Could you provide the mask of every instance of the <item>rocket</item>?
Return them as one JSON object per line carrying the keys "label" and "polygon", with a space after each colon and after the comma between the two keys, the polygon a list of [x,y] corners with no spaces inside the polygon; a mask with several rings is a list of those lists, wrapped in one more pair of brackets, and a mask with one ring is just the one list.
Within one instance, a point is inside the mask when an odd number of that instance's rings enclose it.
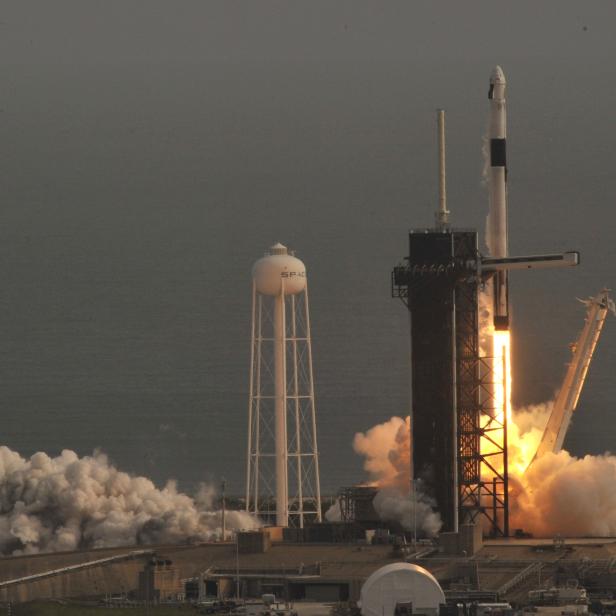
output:
{"label": "rocket", "polygon": [[[487,241],[491,257],[498,258],[508,258],[507,205],[506,129],[506,107],[505,94],[506,82],[504,74],[500,67],[496,66],[490,75],[490,84],[488,96],[489,102],[489,134],[490,148],[489,185],[489,208]],[[508,274],[506,269],[495,272],[493,279],[494,313],[494,325],[496,330],[507,330],[509,326],[508,287]]]}

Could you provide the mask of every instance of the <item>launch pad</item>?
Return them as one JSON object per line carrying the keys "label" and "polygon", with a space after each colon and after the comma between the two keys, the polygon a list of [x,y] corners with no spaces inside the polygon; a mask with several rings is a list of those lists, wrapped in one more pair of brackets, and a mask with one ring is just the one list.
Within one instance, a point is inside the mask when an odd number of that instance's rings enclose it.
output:
{"label": "launch pad", "polygon": [[[450,229],[446,198],[445,150],[445,119],[443,110],[437,110],[438,142],[438,203],[435,228],[410,231],[407,263],[396,266],[392,273],[392,296],[402,299],[411,313],[411,387],[412,491],[419,490],[433,499],[442,519],[444,532],[458,532],[459,525],[477,522],[479,518],[486,518],[490,537],[509,536],[509,484],[507,427],[510,403],[509,270],[573,266],[579,263],[578,252],[533,256],[511,257],[508,252],[505,78],[502,69],[497,66],[490,77],[490,124],[488,247],[490,255],[484,258],[479,251],[477,230]],[[491,351],[480,350],[479,329],[479,293],[483,289],[492,300],[491,314],[493,330],[489,333]]]}

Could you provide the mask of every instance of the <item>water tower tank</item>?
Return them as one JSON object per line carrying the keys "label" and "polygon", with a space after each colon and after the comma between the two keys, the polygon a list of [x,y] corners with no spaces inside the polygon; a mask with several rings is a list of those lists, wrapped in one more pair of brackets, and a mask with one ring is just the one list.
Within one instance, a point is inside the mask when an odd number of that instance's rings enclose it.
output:
{"label": "water tower tank", "polygon": [[253,266],[252,275],[256,285],[256,290],[263,295],[275,296],[280,295],[283,283],[285,295],[296,295],[306,288],[306,269],[304,264],[301,260],[290,254],[284,245],[277,243],[270,248],[268,255],[258,260]]}
{"label": "water tower tank", "polygon": [[445,597],[443,591],[438,582],[430,572],[419,566],[408,563],[400,562],[384,566],[373,573],[361,587],[360,602],[362,616],[393,616],[395,608],[397,603],[412,603],[413,613],[438,615],[439,605],[445,603]]}

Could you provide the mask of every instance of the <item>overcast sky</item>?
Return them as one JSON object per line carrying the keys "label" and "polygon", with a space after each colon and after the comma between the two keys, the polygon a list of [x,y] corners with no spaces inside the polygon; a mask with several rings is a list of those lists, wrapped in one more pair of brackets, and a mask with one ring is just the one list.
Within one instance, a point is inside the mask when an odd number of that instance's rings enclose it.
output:
{"label": "overcast sky", "polygon": [[2,33],[0,48],[4,62],[70,63],[146,61],[151,62],[174,60],[186,62],[266,60],[403,60],[425,61],[484,58],[488,52],[503,59],[557,57],[576,61],[609,57],[614,51],[613,21],[614,7],[612,2],[562,0],[547,2],[524,0],[513,2],[476,1],[468,2],[411,1],[385,2],[345,1],[336,2],[196,1],[165,2],[158,0],[136,2],[131,0],[30,2],[2,2]]}

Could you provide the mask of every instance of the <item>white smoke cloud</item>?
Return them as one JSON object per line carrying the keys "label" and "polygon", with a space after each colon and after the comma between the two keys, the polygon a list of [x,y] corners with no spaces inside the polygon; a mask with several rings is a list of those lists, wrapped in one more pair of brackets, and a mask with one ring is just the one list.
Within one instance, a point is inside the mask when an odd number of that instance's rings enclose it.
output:
{"label": "white smoke cloud", "polygon": [[554,400],[536,404],[532,404],[522,407],[514,408],[512,418],[518,428],[520,437],[529,434],[537,434],[541,437],[547,424],[554,405]]}
{"label": "white smoke cloud", "polygon": [[494,330],[492,313],[493,311],[493,304],[492,283],[486,285],[484,289],[479,291],[478,296],[478,311],[479,333],[479,342],[480,352],[483,357],[489,357],[492,353],[492,335]]}
{"label": "white smoke cloud", "polygon": [[616,529],[616,457],[608,454],[596,456],[588,455],[582,458],[576,458],[563,450],[557,454],[547,453],[533,463],[521,478],[517,478],[512,487],[513,491],[510,496],[512,524],[514,528],[523,528],[537,536],[551,536],[557,534],[574,537],[598,537],[615,536]]}
{"label": "white smoke cloud", "polygon": [[364,433],[356,433],[354,437],[353,446],[355,452],[365,457],[364,468],[368,473],[372,482],[380,486],[395,487],[402,490],[408,489],[410,478],[410,418],[403,419],[394,415],[387,421],[372,427]]}
{"label": "white smoke cloud", "polygon": [[417,487],[415,498],[411,498],[410,489],[410,467],[411,443],[410,418],[392,417],[387,421],[372,427],[364,433],[357,433],[354,438],[354,450],[365,457],[364,468],[369,474],[371,483],[381,488],[374,499],[373,504],[377,513],[382,520],[399,522],[405,530],[411,530],[416,525],[419,532],[431,537],[436,535],[442,526],[440,515],[434,511],[435,503]]}
{"label": "white smoke cloud", "polygon": [[[521,528],[538,537],[551,537],[557,534],[572,537],[603,537],[616,535],[616,456],[609,454],[576,458],[564,450],[557,454],[549,453],[537,460],[521,475],[510,470],[510,519],[512,528]],[[409,418],[394,417],[354,437],[354,450],[366,458],[364,465],[372,484],[381,487],[374,501],[374,507],[382,520],[399,522],[406,530],[411,530],[416,519],[418,531],[430,536],[437,534],[442,524],[433,502],[419,490],[417,496],[417,516],[413,512],[413,500],[409,496],[410,468],[410,441]],[[514,409],[510,455],[530,460],[536,450],[553,405],[551,401]],[[328,519],[340,519],[339,509],[334,506],[328,514]]]}
{"label": "white smoke cloud", "polygon": [[[582,458],[575,457],[564,449],[557,454],[549,452],[531,463],[523,474],[510,473],[510,520],[513,528],[522,528],[536,536],[543,537],[559,534],[571,537],[603,537],[616,535],[616,457],[607,453],[603,455],[587,455]],[[553,401],[532,405],[514,411],[513,418],[519,432],[519,439],[510,444],[510,454],[515,456],[523,444],[527,445],[526,459],[533,455],[539,444],[553,406]]]}
{"label": "white smoke cloud", "polygon": [[[73,451],[65,450],[55,459],[40,451],[27,460],[3,445],[0,449],[0,552],[4,554],[18,554],[142,544],[175,543],[210,540],[220,537],[221,513],[214,508],[215,491],[209,486],[203,486],[194,499],[178,491],[175,482],[170,481],[160,490],[148,478],[130,475],[115,468],[101,452],[80,458]],[[259,527],[259,521],[243,511],[227,511],[226,522],[228,529],[249,529]]]}
{"label": "white smoke cloud", "polygon": [[340,502],[337,498],[328,509],[325,513],[325,519],[330,522],[337,522],[342,521],[342,511]]}
{"label": "white smoke cloud", "polygon": [[423,534],[429,537],[433,537],[437,535],[442,525],[442,521],[439,514],[434,511],[434,501],[418,490],[415,498],[409,497],[409,493],[403,493],[396,489],[384,488],[378,492],[373,502],[374,507],[381,520],[398,522],[405,530],[410,531],[416,529],[419,535]]}

